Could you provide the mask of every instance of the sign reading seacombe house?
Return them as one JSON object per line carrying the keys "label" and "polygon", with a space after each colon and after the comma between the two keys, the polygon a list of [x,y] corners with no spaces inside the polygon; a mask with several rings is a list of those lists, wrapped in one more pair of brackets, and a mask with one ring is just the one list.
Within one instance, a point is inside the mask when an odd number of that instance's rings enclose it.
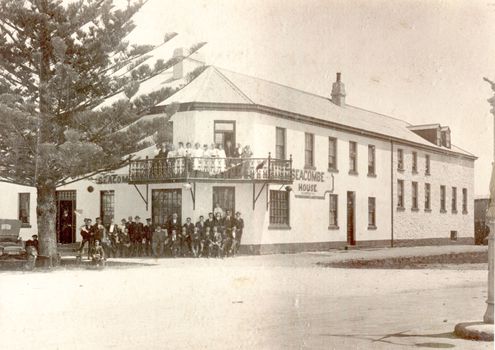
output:
{"label": "sign reading seacombe house", "polygon": [[309,169],[292,169],[294,182],[293,189],[296,197],[307,198],[324,199],[325,193],[329,192],[333,192],[333,175],[326,172]]}

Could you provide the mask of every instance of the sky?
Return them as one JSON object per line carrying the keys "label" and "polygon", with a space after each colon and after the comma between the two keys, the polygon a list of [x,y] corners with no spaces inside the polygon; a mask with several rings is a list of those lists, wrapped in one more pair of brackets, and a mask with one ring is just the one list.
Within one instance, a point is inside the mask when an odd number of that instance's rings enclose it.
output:
{"label": "sky", "polygon": [[306,91],[329,97],[336,72],[341,72],[347,95],[346,100],[349,104],[402,119],[412,124],[438,123],[451,127],[453,143],[479,157],[475,164],[475,195],[488,195],[493,155],[494,119],[487,100],[493,93],[490,87],[482,78],[487,77],[495,81],[495,0],[437,1],[423,1],[403,0],[398,1],[268,0],[149,0],[135,17],[136,28],[129,38],[130,42],[160,44],[166,32],[175,32],[192,38],[191,42],[208,41],[202,51],[207,63],[242,73],[288,85]]}

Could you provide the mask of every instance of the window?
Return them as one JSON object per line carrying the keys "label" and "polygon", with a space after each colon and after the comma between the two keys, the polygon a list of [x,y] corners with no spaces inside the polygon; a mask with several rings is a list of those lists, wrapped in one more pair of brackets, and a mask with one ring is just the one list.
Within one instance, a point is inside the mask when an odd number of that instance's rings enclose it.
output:
{"label": "window", "polygon": [[349,173],[353,174],[357,174],[358,173],[357,168],[357,143],[350,140],[349,145]]}
{"label": "window", "polygon": [[277,226],[289,226],[289,192],[284,190],[279,191],[275,190],[270,190],[270,225]]}
{"label": "window", "polygon": [[468,189],[464,188],[462,190],[462,210],[463,214],[467,214],[468,212],[467,204],[468,202],[467,194],[467,190]]}
{"label": "window", "polygon": [[412,152],[412,171],[413,173],[417,173],[418,172],[417,169],[417,152]]}
{"label": "window", "polygon": [[215,144],[222,144],[224,148],[226,148],[227,142],[230,141],[231,145],[236,146],[235,133],[235,122],[231,121],[214,121],[214,140]]}
{"label": "window", "polygon": [[416,182],[412,182],[412,191],[411,195],[412,203],[412,209],[414,210],[418,210],[418,183]]}
{"label": "window", "polygon": [[30,225],[30,193],[19,193],[19,200],[18,217],[21,222],[21,225],[25,227]]}
{"label": "window", "polygon": [[284,128],[276,127],[276,142],[275,153],[276,159],[286,159],[286,129]]}
{"label": "window", "polygon": [[334,194],[330,194],[329,199],[329,228],[338,228],[338,195]]}
{"label": "window", "polygon": [[310,133],[305,133],[305,166],[308,167],[313,167],[314,165],[314,135]]}
{"label": "window", "polygon": [[441,185],[440,188],[440,211],[442,212],[446,212],[446,187],[443,185]]}
{"label": "window", "polygon": [[158,225],[162,225],[166,223],[173,213],[178,213],[179,222],[181,220],[182,206],[182,193],[181,189],[157,189],[152,191],[152,220],[153,224]]}
{"label": "window", "polygon": [[329,140],[329,148],[328,165],[328,169],[331,170],[337,170],[337,139],[335,138],[330,137]]}
{"label": "window", "polygon": [[398,149],[397,152],[397,158],[398,166],[397,164],[398,170],[403,170],[404,168],[403,150],[402,149]]}
{"label": "window", "polygon": [[114,198],[115,198],[113,189],[108,191],[101,191],[100,194],[100,216],[104,225],[109,225],[111,221],[111,219],[114,219],[114,206],[115,202]]}
{"label": "window", "polygon": [[425,211],[430,211],[431,209],[431,186],[429,183],[425,183],[425,202],[424,207],[425,205]]}
{"label": "window", "polygon": [[404,181],[402,180],[398,180],[397,183],[397,207],[400,208],[404,208]]}
{"label": "window", "polygon": [[375,197],[368,197],[368,229],[375,229],[376,227],[376,201]]}
{"label": "window", "polygon": [[425,175],[430,175],[430,157],[429,155],[425,155]]}
{"label": "window", "polygon": [[451,206],[452,213],[457,213],[457,189],[456,187],[452,187],[452,191]]}
{"label": "window", "polygon": [[375,152],[375,146],[373,145],[369,145],[368,148],[368,175],[370,176],[374,176],[375,174],[375,157],[376,159]]}

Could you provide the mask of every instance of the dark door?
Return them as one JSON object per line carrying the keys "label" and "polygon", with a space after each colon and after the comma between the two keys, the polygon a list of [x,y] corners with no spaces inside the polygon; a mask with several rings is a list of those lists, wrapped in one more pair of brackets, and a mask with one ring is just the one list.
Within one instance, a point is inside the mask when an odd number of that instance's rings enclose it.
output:
{"label": "dark door", "polygon": [[235,187],[213,187],[213,199],[212,208],[215,208],[217,203],[218,203],[225,213],[227,209],[230,210],[232,214],[235,213]]}
{"label": "dark door", "polygon": [[76,209],[76,191],[56,191],[57,203],[57,242],[64,244],[74,243],[76,238],[76,228],[75,215],[74,213]]}
{"label": "dark door", "polygon": [[350,245],[355,245],[355,193],[350,191],[348,192],[347,193],[347,243]]}

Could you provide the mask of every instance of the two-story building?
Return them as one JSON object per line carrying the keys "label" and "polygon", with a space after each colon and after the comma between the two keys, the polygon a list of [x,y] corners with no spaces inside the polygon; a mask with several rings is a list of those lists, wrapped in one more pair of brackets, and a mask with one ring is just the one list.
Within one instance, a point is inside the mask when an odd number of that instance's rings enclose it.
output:
{"label": "two-story building", "polygon": [[346,93],[339,73],[329,96],[319,96],[275,83],[210,66],[191,83],[155,107],[152,114],[160,118],[168,105],[175,104],[178,111],[169,119],[173,125],[173,143],[212,144],[250,146],[253,154],[248,158],[225,158],[196,157],[158,159],[153,157],[153,148],[140,152],[140,158],[131,162],[130,166],[91,180],[82,180],[60,188],[60,195],[78,214],[74,221],[75,226],[82,225],[82,218],[101,216],[117,220],[132,215],[152,218],[155,224],[163,224],[172,213],[197,220],[200,215],[207,216],[217,202],[224,210],[240,211],[245,221],[242,251],[255,253],[325,249],[349,245],[374,246],[464,243],[473,241],[473,200],[475,156],[453,145],[450,139],[450,129],[436,124],[415,126],[398,119],[345,104]]}

